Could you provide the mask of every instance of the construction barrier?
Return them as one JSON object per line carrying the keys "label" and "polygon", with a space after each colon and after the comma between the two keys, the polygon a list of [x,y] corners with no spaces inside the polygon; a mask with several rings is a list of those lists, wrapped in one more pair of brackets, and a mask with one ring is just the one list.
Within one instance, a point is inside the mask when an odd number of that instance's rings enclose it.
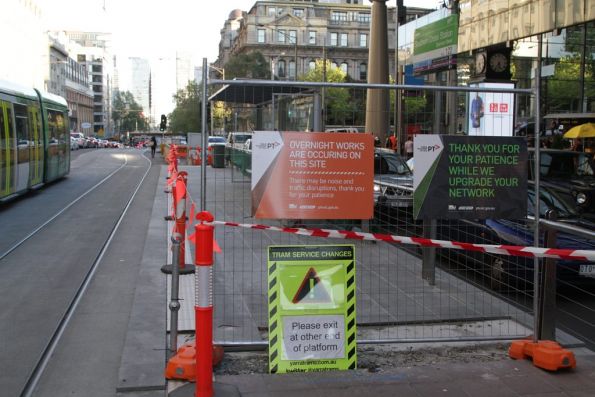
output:
{"label": "construction barrier", "polygon": [[571,260],[590,261],[595,260],[595,250],[558,249],[534,247],[501,245],[477,244],[421,238],[400,236],[377,233],[367,233],[343,230],[278,227],[266,225],[237,223],[233,222],[213,221],[212,225],[219,225],[262,230],[268,230],[315,237],[380,241],[426,247],[444,248],[473,251],[497,254],[513,256],[537,258],[550,258]]}

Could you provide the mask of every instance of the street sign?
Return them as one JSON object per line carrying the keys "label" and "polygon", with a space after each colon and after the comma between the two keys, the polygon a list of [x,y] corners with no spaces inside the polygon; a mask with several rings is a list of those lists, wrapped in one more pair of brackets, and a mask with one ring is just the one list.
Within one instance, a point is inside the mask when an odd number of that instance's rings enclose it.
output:
{"label": "street sign", "polygon": [[356,369],[356,359],[355,274],[355,249],[353,245],[319,245],[317,246],[270,246],[268,254],[269,308],[269,369],[270,373],[309,372],[325,370]]}
{"label": "street sign", "polygon": [[417,219],[520,219],[526,216],[527,204],[527,146],[524,137],[465,136],[440,135],[417,135],[414,140],[414,156],[415,160],[413,216]]}
{"label": "street sign", "polygon": [[91,123],[87,122],[83,122],[81,125],[82,128],[86,129],[91,128],[92,124],[91,126]]}
{"label": "street sign", "polygon": [[255,218],[264,219],[369,219],[373,217],[374,201],[373,197],[374,159],[374,146],[372,134],[350,133],[332,134],[328,133],[263,131],[257,131],[252,137],[252,164],[251,181],[253,214]]}

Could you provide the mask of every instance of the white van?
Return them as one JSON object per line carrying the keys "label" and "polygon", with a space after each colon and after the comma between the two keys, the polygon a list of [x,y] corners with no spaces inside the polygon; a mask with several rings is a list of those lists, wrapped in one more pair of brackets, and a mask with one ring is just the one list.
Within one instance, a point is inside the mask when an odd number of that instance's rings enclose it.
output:
{"label": "white van", "polygon": [[339,128],[331,128],[324,130],[327,132],[347,133],[357,133],[359,132],[357,128],[353,127],[341,127]]}
{"label": "white van", "polygon": [[227,143],[228,146],[234,148],[240,149],[244,149],[245,142],[253,137],[253,133],[249,132],[230,132],[228,136]]}

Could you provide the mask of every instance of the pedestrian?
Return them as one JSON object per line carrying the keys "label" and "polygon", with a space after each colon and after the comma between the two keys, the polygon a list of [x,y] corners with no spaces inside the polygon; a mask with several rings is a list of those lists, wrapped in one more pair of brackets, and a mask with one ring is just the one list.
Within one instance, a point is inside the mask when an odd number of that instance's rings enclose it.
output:
{"label": "pedestrian", "polygon": [[157,143],[155,136],[152,136],[151,139],[150,143],[151,149],[151,155],[153,159],[156,151]]}
{"label": "pedestrian", "polygon": [[394,151],[396,151],[398,147],[397,144],[397,139],[396,134],[389,135],[386,142],[386,147],[391,149]]}
{"label": "pedestrian", "polygon": [[405,151],[407,159],[409,159],[413,157],[413,141],[411,137],[409,136],[404,144]]}
{"label": "pedestrian", "polygon": [[374,147],[381,147],[381,142],[378,136],[375,136],[374,139]]}

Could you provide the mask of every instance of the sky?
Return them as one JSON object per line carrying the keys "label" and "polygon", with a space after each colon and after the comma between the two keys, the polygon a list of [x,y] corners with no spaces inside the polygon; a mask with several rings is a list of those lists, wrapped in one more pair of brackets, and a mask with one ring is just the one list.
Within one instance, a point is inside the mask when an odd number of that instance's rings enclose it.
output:
{"label": "sky", "polygon": [[[209,63],[217,59],[220,31],[232,10],[237,9],[247,11],[255,4],[255,0],[168,0],[164,1],[146,0],[34,0],[42,9],[47,28],[51,30],[76,30],[110,32],[113,34],[112,46],[115,53],[122,56],[158,57],[175,56],[175,50],[189,52],[194,55],[195,62],[199,63],[201,58],[206,57]],[[443,2],[439,0],[405,0],[403,4],[419,7],[436,8]],[[397,0],[389,0],[386,5],[395,7]]]}

